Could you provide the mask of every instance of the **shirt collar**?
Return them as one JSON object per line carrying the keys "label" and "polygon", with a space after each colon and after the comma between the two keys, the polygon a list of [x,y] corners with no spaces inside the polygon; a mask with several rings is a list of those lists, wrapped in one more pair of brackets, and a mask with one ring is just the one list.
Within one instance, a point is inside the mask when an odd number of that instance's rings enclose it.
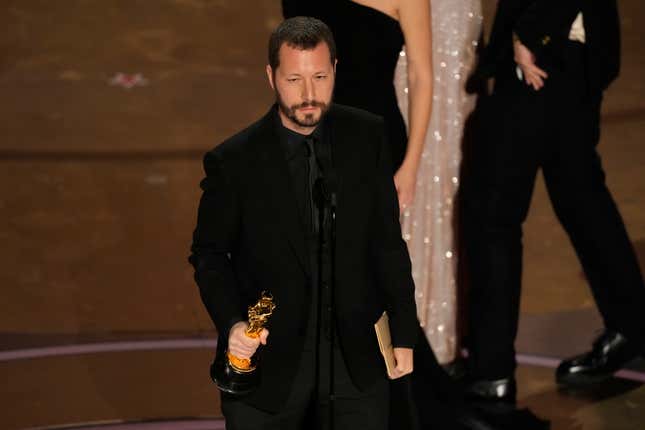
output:
{"label": "shirt collar", "polygon": [[280,138],[281,144],[287,160],[291,159],[301,151],[300,146],[305,139],[310,136],[319,141],[322,142],[324,137],[326,126],[326,118],[324,117],[313,132],[309,135],[298,133],[285,127],[282,123],[278,110],[279,108],[277,104],[273,108],[274,115],[274,119]]}

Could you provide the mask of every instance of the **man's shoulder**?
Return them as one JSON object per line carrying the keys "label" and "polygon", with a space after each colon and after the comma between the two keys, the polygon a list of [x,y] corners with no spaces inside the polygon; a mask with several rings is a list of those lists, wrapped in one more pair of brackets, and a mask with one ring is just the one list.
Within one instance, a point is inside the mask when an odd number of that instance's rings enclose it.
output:
{"label": "man's shoulder", "polygon": [[250,150],[252,145],[259,139],[257,138],[270,124],[267,123],[271,121],[270,112],[263,117],[249,125],[240,131],[225,139],[208,152],[206,156],[211,155],[220,158],[237,158],[252,153]]}

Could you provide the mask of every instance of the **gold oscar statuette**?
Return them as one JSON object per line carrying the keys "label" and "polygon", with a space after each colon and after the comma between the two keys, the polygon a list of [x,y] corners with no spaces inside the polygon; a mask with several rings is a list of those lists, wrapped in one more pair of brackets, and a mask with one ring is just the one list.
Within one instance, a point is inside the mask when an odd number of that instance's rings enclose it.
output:
{"label": "gold oscar statuette", "polygon": [[[231,394],[242,395],[252,392],[257,386],[259,382],[259,372],[256,354],[249,359],[236,357],[227,350],[223,357],[216,357],[211,368],[211,377],[220,390]],[[246,336],[253,338],[258,338],[261,332],[266,326],[271,315],[276,307],[272,295],[264,291],[256,304],[248,307],[248,320],[249,326],[245,332]]]}
{"label": "gold oscar statuette", "polygon": [[[245,332],[246,336],[253,338],[258,338],[266,325],[276,306],[273,302],[273,297],[265,292],[263,292],[259,301],[254,306],[249,306],[248,311],[249,326]],[[239,358],[227,351],[227,357],[232,368],[237,371],[243,373],[255,371],[256,365],[251,359],[245,359]]]}

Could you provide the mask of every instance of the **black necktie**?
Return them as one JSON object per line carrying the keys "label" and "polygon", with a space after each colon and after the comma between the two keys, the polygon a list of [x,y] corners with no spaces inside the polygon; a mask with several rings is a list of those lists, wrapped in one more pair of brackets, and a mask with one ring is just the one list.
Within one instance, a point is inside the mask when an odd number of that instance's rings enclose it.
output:
{"label": "black necktie", "polygon": [[316,216],[317,212],[314,204],[313,203],[313,187],[318,175],[318,171],[314,154],[314,136],[309,136],[304,140],[305,152],[307,160],[306,165],[306,195],[304,209],[305,223],[308,232],[313,232],[317,231],[317,221]]}

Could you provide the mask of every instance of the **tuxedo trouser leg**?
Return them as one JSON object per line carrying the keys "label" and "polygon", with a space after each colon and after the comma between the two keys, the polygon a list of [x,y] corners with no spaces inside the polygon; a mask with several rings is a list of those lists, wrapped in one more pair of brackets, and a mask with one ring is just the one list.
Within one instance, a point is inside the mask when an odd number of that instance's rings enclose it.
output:
{"label": "tuxedo trouser leg", "polygon": [[[390,430],[398,430],[408,428],[418,428],[412,426],[417,424],[419,429],[433,429],[452,430],[460,428],[457,424],[457,418],[462,412],[464,405],[464,395],[461,385],[450,377],[438,362],[434,353],[421,327],[419,327],[419,338],[414,350],[414,371],[410,376],[410,380],[412,399],[411,413],[418,415],[418,423],[413,422],[407,427],[397,426],[397,422],[391,419]],[[390,391],[393,397],[395,395],[394,391]]]}
{"label": "tuxedo trouser leg", "polygon": [[457,417],[463,408],[464,396],[461,385],[451,378],[440,365],[420,325],[418,331],[418,340],[414,350],[414,373],[390,382],[390,430],[402,430],[433,429],[452,430],[458,428]]}
{"label": "tuxedo trouser leg", "polygon": [[[342,395],[338,395],[334,403],[334,409],[335,429],[340,430],[351,430],[355,429],[376,430],[388,430],[389,408],[389,382],[384,379],[377,382],[360,394],[347,396]],[[321,403],[320,412],[322,417],[323,429],[329,428],[326,422],[328,403]],[[408,429],[404,427],[398,427],[401,429]]]}
{"label": "tuxedo trouser leg", "polygon": [[[335,362],[334,375],[335,384],[334,419],[334,429],[339,430],[352,430],[356,429],[367,430],[387,430],[388,426],[390,393],[389,382],[385,376],[363,391],[359,390],[352,381],[339,348],[334,350],[334,358]],[[328,390],[326,386],[321,385],[318,410],[317,427],[312,424],[311,428],[329,429],[329,411]],[[321,383],[328,380],[327,366],[322,365]],[[403,430],[408,430],[404,427],[398,427]]]}
{"label": "tuxedo trouser leg", "polygon": [[521,82],[511,78],[498,87],[484,108],[481,141],[476,143],[477,149],[473,163],[473,185],[467,194],[465,208],[467,212],[468,257],[471,271],[471,288],[468,342],[472,377],[493,380],[512,376],[516,366],[514,343],[518,326],[522,263],[522,225],[527,215],[541,155],[545,98],[543,93],[534,91]]}
{"label": "tuxedo trouser leg", "polygon": [[245,403],[241,400],[226,395],[222,395],[222,410],[226,419],[226,430],[305,430],[311,428],[311,423],[307,420],[314,394],[315,384],[315,365],[313,353],[304,352],[298,369],[295,376],[290,394],[283,409],[277,413],[270,413],[256,408]]}
{"label": "tuxedo trouser leg", "polygon": [[558,125],[554,131],[557,137],[544,163],[543,170],[548,192],[557,216],[568,234],[582,265],[599,310],[607,327],[638,341],[645,341],[645,323],[641,313],[645,307],[645,287],[637,259],[620,214],[606,185],[600,157],[596,149],[600,135],[600,114],[601,94],[589,95],[586,88],[578,83],[584,73],[582,60],[577,60],[576,52],[580,56],[580,49],[572,48],[560,91],[551,95],[556,98],[551,105],[562,108],[553,111],[554,115],[552,121]]}
{"label": "tuxedo trouser leg", "polygon": [[[389,424],[388,428],[392,430],[397,430],[401,428],[412,430],[417,430],[420,428],[418,406],[413,391],[413,375],[407,375],[403,377],[389,382],[390,396],[390,409]],[[415,361],[415,368],[418,363]]]}

